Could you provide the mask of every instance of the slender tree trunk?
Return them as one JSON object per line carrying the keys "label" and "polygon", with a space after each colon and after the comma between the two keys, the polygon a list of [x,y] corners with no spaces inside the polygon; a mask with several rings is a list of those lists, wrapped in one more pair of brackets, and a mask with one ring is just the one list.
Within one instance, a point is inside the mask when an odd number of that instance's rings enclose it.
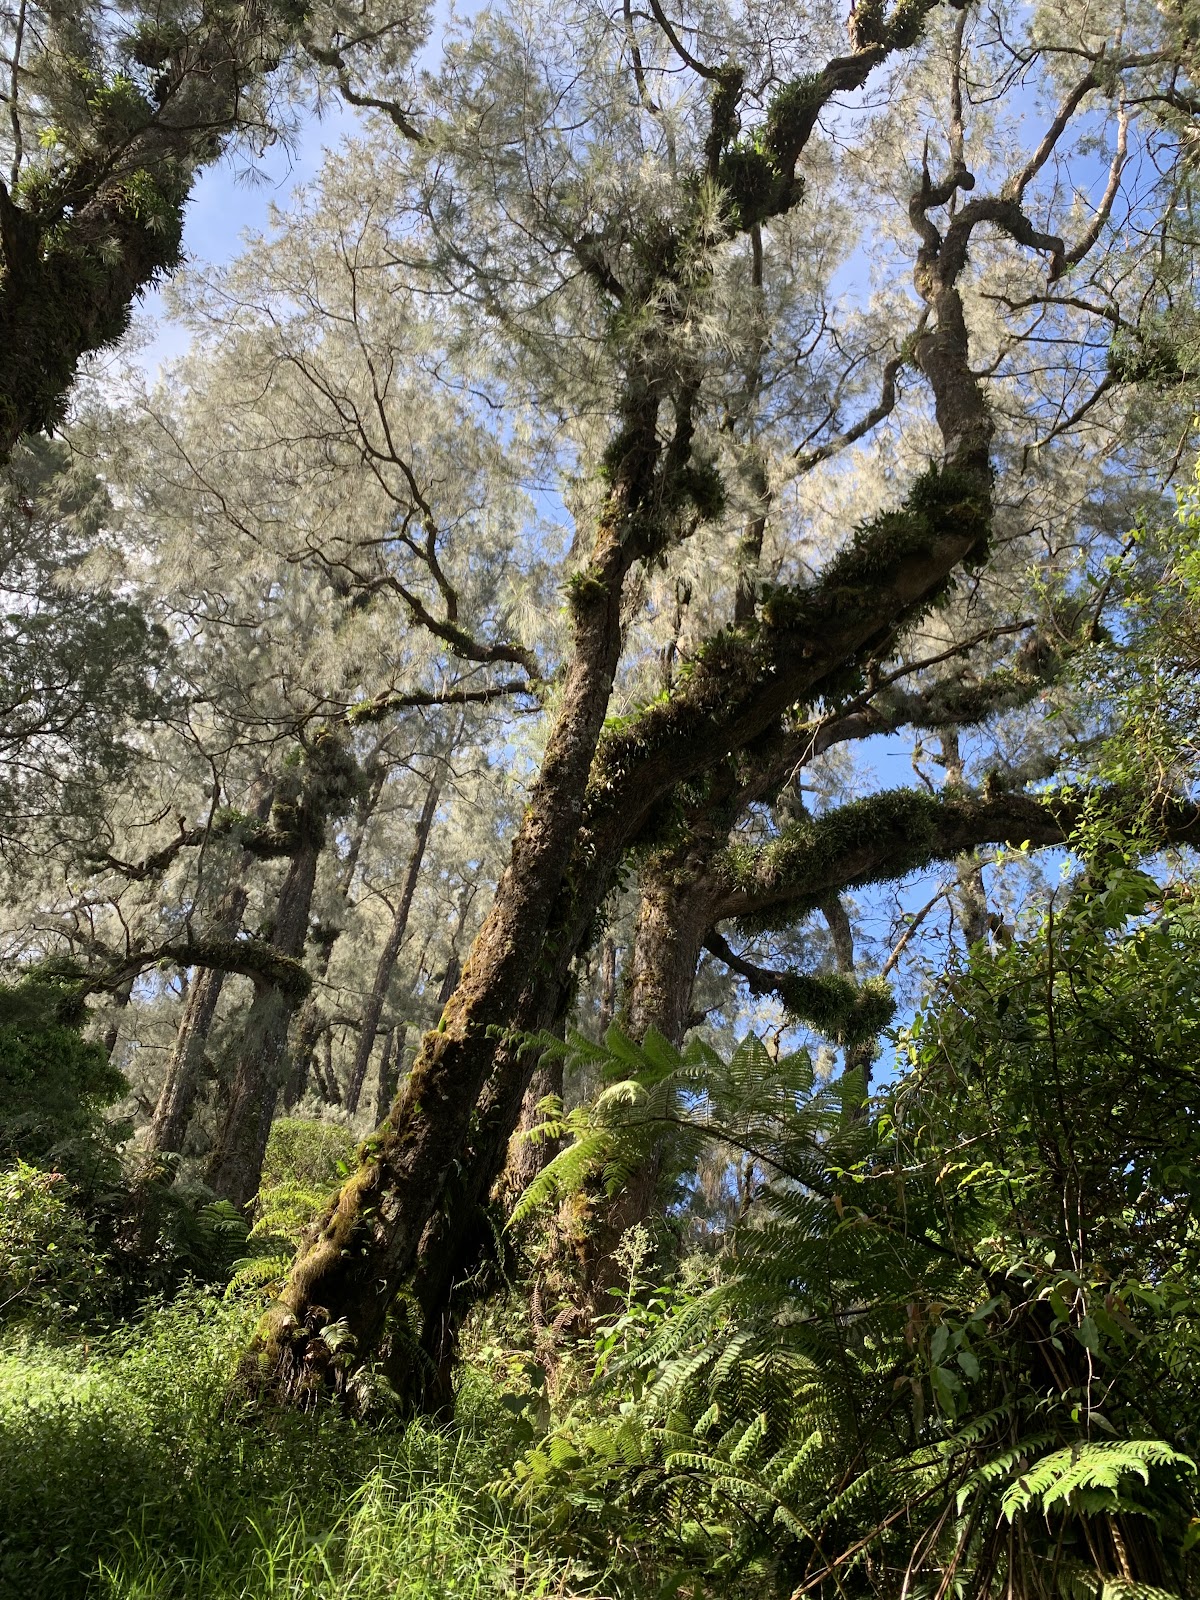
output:
{"label": "slender tree trunk", "polygon": [[[181,1151],[196,1101],[205,1052],[226,976],[220,967],[197,968],[186,997],[168,1067],[143,1148],[147,1155]],[[244,850],[218,903],[211,927],[217,940],[233,940],[238,934],[250,895],[246,881],[255,858]],[[252,786],[250,812],[259,823],[267,820],[271,807],[273,784],[261,774]]]}
{"label": "slender tree trunk", "polygon": [[617,955],[616,946],[611,936],[606,936],[602,944],[600,964],[600,998],[597,1022],[602,1037],[615,1017],[617,989]]}
{"label": "slender tree trunk", "polygon": [[[258,981],[244,1031],[223,1124],[209,1164],[208,1181],[217,1195],[245,1208],[257,1193],[267,1140],[286,1069],[288,1029],[299,1001],[296,993],[262,980]],[[279,895],[272,943],[279,952],[295,959],[303,953],[322,839],[310,825],[291,861]]]}
{"label": "slender tree trunk", "polygon": [[[321,1012],[310,992],[301,1009],[288,1079],[283,1096],[285,1109],[291,1111],[308,1091],[310,1077],[319,1075],[314,1074],[314,1053],[318,1043],[323,1022]],[[325,974],[318,968],[317,979]],[[321,1085],[323,1097],[325,1087]]]}
{"label": "slender tree trunk", "polygon": [[[315,1053],[327,1024],[317,999],[314,985],[301,1010],[284,1099],[285,1106],[291,1109],[302,1099],[307,1089],[310,1075],[316,1079],[321,1096],[328,1104],[341,1104],[341,1095],[335,1076],[321,1072]],[[337,889],[337,901],[344,907],[348,901],[364,842],[387,781],[388,768],[381,765],[375,774],[366,795],[356,809],[356,820],[346,858],[341,867]],[[317,984],[326,977],[341,928],[336,926],[322,942],[316,964],[314,976]]]}
{"label": "slender tree trunk", "polygon": [[[829,928],[834,951],[835,966],[839,974],[855,980],[857,976],[853,931],[849,915],[839,894],[831,894],[821,901],[820,909]],[[847,1071],[858,1071],[862,1073],[864,1090],[869,1091],[872,1068],[877,1048],[877,1039],[866,1039],[844,1049],[844,1066]]]}
{"label": "slender tree trunk", "polygon": [[353,1114],[357,1111],[388,989],[407,930],[411,908],[439,799],[446,766],[439,758],[429,779],[404,880],[388,934],[378,960],[372,985],[364,1009],[356,1053],[346,1096],[347,1109]]}
{"label": "slender tree trunk", "polygon": [[[713,837],[707,845],[649,860],[643,869],[638,920],[630,960],[627,1019],[630,1035],[640,1040],[651,1027],[673,1044],[680,1045],[687,1031],[696,972],[711,917],[710,855],[724,838]],[[609,1196],[598,1189],[591,1199],[591,1222],[581,1259],[581,1309],[591,1318],[609,1305],[608,1291],[621,1283],[623,1275],[614,1252],[629,1229],[648,1222],[657,1215],[659,1188],[670,1153],[670,1136],[664,1133],[648,1156],[632,1171],[619,1193]]]}
{"label": "slender tree trunk", "polygon": [[120,1034],[120,1016],[130,1003],[134,979],[130,978],[113,992],[112,999],[114,1014],[103,1038],[103,1046],[110,1060],[114,1057]]}
{"label": "slender tree trunk", "polygon": [[[197,969],[190,986],[180,1019],[166,1074],[143,1147],[147,1155],[181,1151],[198,1093],[200,1078],[209,1036],[223,987],[225,974],[221,968]],[[235,937],[247,898],[245,891],[238,890],[227,901],[230,917],[219,922],[219,937]]]}
{"label": "slender tree trunk", "polygon": [[399,1068],[401,1064],[407,1030],[405,1024],[398,1024],[386,1031],[379,1061],[376,1097],[376,1123],[382,1121],[395,1095]]}

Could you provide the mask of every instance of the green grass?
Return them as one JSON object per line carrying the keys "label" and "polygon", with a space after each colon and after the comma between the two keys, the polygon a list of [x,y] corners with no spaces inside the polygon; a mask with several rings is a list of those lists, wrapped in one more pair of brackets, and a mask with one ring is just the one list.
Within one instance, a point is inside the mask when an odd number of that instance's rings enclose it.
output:
{"label": "green grass", "polygon": [[451,1431],[422,1426],[367,1427],[332,1411],[249,1420],[227,1405],[229,1375],[254,1313],[195,1292],[128,1328],[94,1343],[54,1344],[11,1336],[0,1348],[0,1597],[24,1600],[378,1600],[520,1600],[590,1593],[579,1574],[538,1544],[520,1515],[486,1489],[513,1452],[499,1407]]}

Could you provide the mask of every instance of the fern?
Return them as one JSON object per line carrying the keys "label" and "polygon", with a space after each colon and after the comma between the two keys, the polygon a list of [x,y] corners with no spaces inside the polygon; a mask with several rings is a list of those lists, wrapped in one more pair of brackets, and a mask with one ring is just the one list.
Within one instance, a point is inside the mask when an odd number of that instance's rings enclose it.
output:
{"label": "fern", "polygon": [[1056,1505],[1076,1501],[1087,1491],[1103,1491],[1100,1500],[1091,1502],[1091,1509],[1117,1505],[1122,1477],[1133,1475],[1148,1485],[1152,1466],[1174,1465],[1195,1473],[1195,1462],[1162,1441],[1129,1439],[1085,1443],[1047,1454],[1006,1489],[1001,1500],[1001,1510],[1008,1521],[1036,1504],[1045,1513]]}

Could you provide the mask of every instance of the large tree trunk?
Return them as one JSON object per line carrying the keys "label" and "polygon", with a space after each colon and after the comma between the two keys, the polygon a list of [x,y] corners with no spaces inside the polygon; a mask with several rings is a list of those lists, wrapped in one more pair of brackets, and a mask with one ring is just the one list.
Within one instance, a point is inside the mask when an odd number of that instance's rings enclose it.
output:
{"label": "large tree trunk", "polygon": [[[630,963],[627,1024],[631,1036],[640,1040],[651,1027],[673,1044],[681,1044],[688,1029],[696,972],[711,917],[711,858],[725,838],[720,831],[682,851],[653,858],[643,867],[639,912]],[[592,1319],[609,1305],[609,1291],[624,1279],[615,1250],[630,1229],[650,1222],[658,1213],[659,1190],[669,1153],[670,1140],[665,1130],[616,1195],[609,1196],[598,1189],[591,1195],[589,1225],[579,1261],[581,1309]]]}
{"label": "large tree trunk", "polygon": [[252,1360],[254,1375],[279,1392],[296,1393],[337,1375],[312,1309],[344,1321],[358,1351],[365,1352],[377,1342],[397,1287],[414,1265],[422,1236],[464,1148],[477,1100],[494,1064],[498,1033],[538,1024],[545,985],[538,961],[579,828],[591,765],[607,709],[621,645],[621,595],[637,547],[630,522],[655,485],[657,398],[646,397],[630,420],[629,451],[597,528],[591,562],[573,590],[574,647],[542,765],[489,913],[472,946],[463,974],[435,1032],[427,1033],[395,1105],[368,1145],[365,1163],[343,1188],[334,1208],[299,1256],[275,1311],[267,1313]]}
{"label": "large tree trunk", "polygon": [[[591,773],[621,649],[621,592],[631,564],[665,549],[695,506],[690,480],[695,383],[664,367],[652,344],[635,355],[621,429],[607,457],[610,487],[588,567],[570,585],[575,641],[543,762],[492,906],[437,1030],[427,1035],[393,1111],[363,1150],[364,1161],[299,1254],[278,1304],[266,1314],[243,1368],[254,1388],[297,1397],[324,1383],[339,1385],[349,1364],[375,1348],[396,1291],[415,1264],[423,1237],[453,1174],[479,1166],[497,1174],[537,1056],[505,1041],[551,1022],[570,986],[569,969],[630,846],[682,781],[731,766],[728,756],[778,736],[790,709],[844,683],[846,671],[886,648],[899,627],[941,591],[958,562],[983,550],[991,530],[990,416],[970,364],[968,334],[957,286],[974,225],[1007,217],[1004,200],[965,206],[943,236],[925,215],[938,199],[926,177],[909,211],[921,241],[914,280],[935,321],[916,341],[912,356],[932,387],[947,462],[919,479],[908,505],[867,525],[815,586],[797,591],[794,605],[773,606],[753,628],[718,637],[682,684],[625,732],[614,732]],[[829,92],[860,85],[891,45],[841,58],[820,79]],[[820,112],[821,98],[799,120],[786,157],[793,167]],[[320,1332],[330,1321],[343,1321],[349,1340],[337,1358]],[[660,405],[671,397],[676,433],[664,447],[659,434]],[[798,192],[792,171],[780,195]]]}
{"label": "large tree trunk", "polygon": [[[489,1201],[506,1214],[554,1151],[526,1136],[539,1120],[538,1105],[547,1095],[563,1095],[562,1059],[542,1060],[526,1076],[518,1110],[514,1103],[523,1079],[503,1052],[479,1105],[474,1133],[462,1164],[461,1182],[422,1237],[412,1284],[421,1319],[420,1344],[423,1357],[416,1370],[394,1375],[415,1408],[445,1416],[453,1407],[453,1371],[460,1325],[496,1276],[482,1269],[496,1245],[484,1215]],[[686,883],[660,860],[644,872],[642,907],[631,965],[634,970],[626,1023],[639,1037],[652,1025],[677,1042],[685,1033],[696,967],[707,922],[707,888],[695,879]],[[616,1198],[595,1193],[585,1242],[565,1268],[579,1285],[577,1309],[570,1324],[577,1330],[588,1325],[619,1278],[612,1252],[629,1228],[653,1213],[661,1168],[661,1151],[654,1152]],[[602,958],[602,1006],[611,1005],[615,990],[615,948],[609,940]],[[558,989],[558,1013],[547,1025],[560,1032],[571,990]]]}
{"label": "large tree trunk", "polygon": [[379,956],[371,989],[364,1008],[357,1048],[346,1096],[347,1109],[353,1114],[357,1111],[389,986],[407,930],[411,908],[440,795],[445,771],[444,762],[439,758],[428,781],[424,803],[418,819],[414,843],[390,928]]}
{"label": "large tree trunk", "polygon": [[[269,1131],[287,1067],[287,1033],[299,999],[295,991],[261,978],[256,985],[230,1089],[226,1114],[208,1167],[208,1181],[215,1193],[243,1208],[257,1195]],[[290,864],[278,898],[272,947],[294,960],[302,956],[323,837],[308,827]]]}

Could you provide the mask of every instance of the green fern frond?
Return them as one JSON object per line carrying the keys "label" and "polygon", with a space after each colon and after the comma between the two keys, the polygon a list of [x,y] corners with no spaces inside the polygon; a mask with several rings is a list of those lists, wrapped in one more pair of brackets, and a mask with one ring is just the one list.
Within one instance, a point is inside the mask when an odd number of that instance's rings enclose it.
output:
{"label": "green fern frond", "polygon": [[1001,1498],[1001,1513],[1011,1522],[1017,1513],[1038,1505],[1043,1512],[1061,1502],[1067,1502],[1081,1490],[1105,1490],[1115,1499],[1124,1475],[1134,1475],[1149,1484],[1152,1467],[1174,1465],[1195,1473],[1195,1461],[1160,1440],[1129,1440],[1094,1441],[1051,1452],[1013,1482]]}

